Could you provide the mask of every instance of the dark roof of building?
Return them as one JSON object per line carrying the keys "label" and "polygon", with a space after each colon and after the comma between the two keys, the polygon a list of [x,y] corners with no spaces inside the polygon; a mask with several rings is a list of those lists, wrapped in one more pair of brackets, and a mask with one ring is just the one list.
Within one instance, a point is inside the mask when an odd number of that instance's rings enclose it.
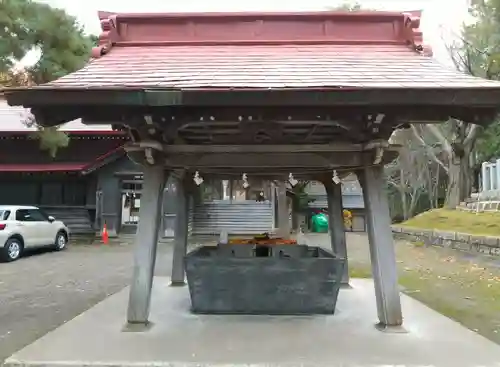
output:
{"label": "dark roof of building", "polygon": [[82,171],[86,166],[88,164],[76,163],[50,163],[48,164],[0,164],[0,172],[18,172],[16,173],[23,172],[78,172]]}
{"label": "dark roof of building", "polygon": [[51,157],[47,151],[41,149],[39,141],[29,136],[14,136],[12,137],[6,136],[0,132],[0,172],[20,173],[25,172],[77,172],[83,174],[89,173],[111,162],[125,154],[123,147],[127,139],[125,135],[120,135],[104,137],[97,135],[79,134],[73,135],[67,147],[62,147],[58,149],[55,157]]}

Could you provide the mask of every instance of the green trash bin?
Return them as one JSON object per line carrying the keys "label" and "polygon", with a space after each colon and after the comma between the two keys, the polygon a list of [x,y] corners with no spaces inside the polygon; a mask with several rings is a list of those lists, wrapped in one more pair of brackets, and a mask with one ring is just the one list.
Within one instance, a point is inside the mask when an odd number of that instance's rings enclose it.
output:
{"label": "green trash bin", "polygon": [[323,213],[319,213],[312,216],[312,232],[319,233],[327,233],[328,231],[328,216]]}

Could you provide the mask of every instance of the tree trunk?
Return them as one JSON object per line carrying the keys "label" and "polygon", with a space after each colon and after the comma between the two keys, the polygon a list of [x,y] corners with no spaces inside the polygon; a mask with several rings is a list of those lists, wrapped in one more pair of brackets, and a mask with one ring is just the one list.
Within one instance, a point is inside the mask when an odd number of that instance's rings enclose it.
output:
{"label": "tree trunk", "polygon": [[403,169],[400,169],[400,186],[399,190],[400,192],[403,215],[404,222],[405,220],[409,219],[408,212],[407,198],[406,191],[404,187],[405,183],[404,178],[404,173]]}
{"label": "tree trunk", "polygon": [[448,185],[445,203],[446,208],[454,209],[465,199],[470,196],[471,190],[471,155],[479,133],[482,131],[479,125],[465,123],[465,122],[450,118],[448,122],[451,133],[451,141],[446,138],[436,125],[427,125],[427,129],[433,134],[442,145],[447,155],[448,161],[447,174],[448,172]]}
{"label": "tree trunk", "polygon": [[470,160],[466,159],[466,164],[462,166],[461,172],[462,176],[463,184],[461,185],[460,202],[462,202],[466,200],[466,199],[470,197],[472,189],[473,178],[472,177],[473,173],[472,169],[470,165]]}
{"label": "tree trunk", "polygon": [[433,208],[438,208],[439,204],[440,189],[441,179],[441,167],[438,165],[437,164],[436,171],[436,180],[435,185],[433,191],[434,200],[434,204]]}
{"label": "tree trunk", "polygon": [[473,174],[472,181],[473,179],[471,190],[474,190],[474,192],[480,192],[480,180],[479,180],[481,173],[481,165],[477,165],[477,163],[472,169],[472,176]]}
{"label": "tree trunk", "polygon": [[408,210],[408,218],[412,218],[415,214],[415,212],[417,208],[421,194],[421,190],[419,189],[414,189],[411,195],[411,198]]}
{"label": "tree trunk", "polygon": [[459,205],[460,201],[461,189],[461,185],[462,177],[460,169],[460,164],[450,163],[449,167],[448,176],[448,183],[447,194],[445,203],[445,207],[451,209],[455,209]]}
{"label": "tree trunk", "polygon": [[452,152],[452,156],[449,163],[447,197],[446,195],[445,208],[454,209],[463,201],[470,196],[471,190],[471,175],[470,158],[469,160],[470,151],[464,151],[463,154],[458,155],[454,149]]}

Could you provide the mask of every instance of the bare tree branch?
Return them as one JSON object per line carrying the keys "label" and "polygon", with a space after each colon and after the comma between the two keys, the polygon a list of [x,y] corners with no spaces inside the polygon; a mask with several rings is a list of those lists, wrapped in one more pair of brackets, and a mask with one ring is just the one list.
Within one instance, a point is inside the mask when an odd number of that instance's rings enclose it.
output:
{"label": "bare tree branch", "polygon": [[432,148],[433,147],[429,147],[420,134],[415,126],[412,123],[411,128],[414,136],[422,147],[426,149],[427,152],[432,159],[434,161],[442,167],[445,171],[446,172],[448,172],[448,168],[445,163],[440,160],[435,153]]}
{"label": "bare tree branch", "polygon": [[471,126],[466,137],[465,138],[463,142],[464,147],[471,148],[474,143],[475,143],[478,136],[482,130],[482,129],[481,125],[471,124]]}
{"label": "bare tree branch", "polygon": [[395,188],[399,190],[400,189],[400,185],[396,183],[396,182],[391,179],[387,178],[387,183],[394,187]]}
{"label": "bare tree branch", "polygon": [[429,131],[433,134],[438,141],[442,144],[444,151],[446,151],[449,155],[451,158],[452,152],[452,148],[450,144],[439,128],[435,125],[431,124],[427,124],[426,126]]}

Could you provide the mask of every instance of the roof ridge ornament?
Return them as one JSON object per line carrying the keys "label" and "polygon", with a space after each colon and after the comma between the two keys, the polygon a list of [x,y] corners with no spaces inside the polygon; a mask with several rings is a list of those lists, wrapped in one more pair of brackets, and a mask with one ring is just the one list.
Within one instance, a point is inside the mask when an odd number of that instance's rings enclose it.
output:
{"label": "roof ridge ornament", "polygon": [[92,48],[92,53],[91,55],[93,59],[99,58],[109,52],[113,46],[119,39],[119,35],[116,27],[117,25],[117,16],[115,13],[105,12],[99,11],[98,14],[100,21],[102,31],[99,37],[99,41],[97,46]]}
{"label": "roof ridge ornament", "polygon": [[333,170],[332,178],[332,182],[336,185],[340,184],[341,182],[341,180],[339,176],[338,175],[337,170]]}
{"label": "roof ridge ornament", "polygon": [[413,50],[422,55],[430,57],[433,56],[432,46],[424,44],[423,35],[422,31],[420,30],[420,26],[422,11],[411,11],[409,12],[404,12],[404,24],[403,35],[409,46],[413,48]]}
{"label": "roof ridge ornament", "polygon": [[199,186],[204,182],[204,180],[199,173],[199,171],[196,171],[194,175],[193,179],[196,185]]}
{"label": "roof ridge ornament", "polygon": [[243,183],[242,185],[244,189],[247,189],[250,185],[248,181],[248,177],[246,173],[243,173],[242,176]]}
{"label": "roof ridge ornament", "polygon": [[294,177],[292,173],[289,173],[289,176],[288,181],[292,187],[292,188],[296,186],[298,183],[298,182]]}

